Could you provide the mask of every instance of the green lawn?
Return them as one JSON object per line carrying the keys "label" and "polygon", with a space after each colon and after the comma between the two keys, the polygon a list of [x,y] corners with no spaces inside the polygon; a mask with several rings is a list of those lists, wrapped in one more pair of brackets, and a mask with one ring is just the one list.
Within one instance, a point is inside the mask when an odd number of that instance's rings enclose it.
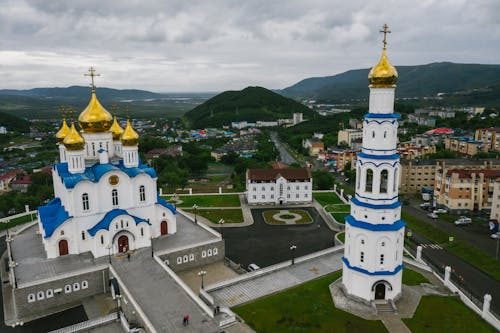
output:
{"label": "green lawn", "polygon": [[342,242],[345,243],[345,232],[341,232],[343,233],[339,233],[337,238]]}
{"label": "green lawn", "polygon": [[[218,223],[222,219],[227,223],[243,223],[243,215],[241,209],[197,209],[197,214],[206,218],[214,223]],[[189,213],[194,213],[193,209],[188,209]]]}
{"label": "green lawn", "polygon": [[316,333],[322,332],[327,333],[342,333],[347,332],[352,333],[356,332],[363,333],[368,332],[375,333],[388,332],[380,321],[368,321],[335,308],[332,299],[329,289],[329,285],[341,276],[341,272],[336,272],[287,290],[231,309],[244,319],[246,323],[259,333],[271,333],[293,332]]}
{"label": "green lawn", "polygon": [[239,195],[193,195],[191,196],[178,196],[178,200],[182,200],[182,202],[176,206],[180,207],[191,207],[195,204],[200,207],[240,207]]}
{"label": "green lawn", "polygon": [[454,297],[428,296],[424,296],[421,300],[416,312],[412,319],[402,319],[413,333],[421,333],[464,332],[478,333],[489,332],[497,332],[494,328],[489,325],[475,313],[464,305],[458,298]]}
{"label": "green lawn", "polygon": [[323,206],[330,204],[344,204],[341,200],[335,193],[331,192],[327,192],[323,193],[319,193],[313,193],[313,198],[317,201]]}
{"label": "green lawn", "polygon": [[426,278],[421,274],[415,271],[405,268],[404,268],[403,272],[403,276],[402,280],[403,284],[410,286],[422,284],[420,283],[430,283],[428,279]]}
{"label": "green lawn", "polygon": [[[308,224],[313,222],[312,218],[308,212],[304,210],[297,209],[293,209],[287,211],[292,214],[285,213],[281,213],[280,217],[287,219],[291,217],[294,218],[293,214],[298,214],[302,218],[288,225],[297,224]],[[271,224],[284,225],[288,224],[284,221],[278,220],[273,217],[276,214],[278,214],[284,210],[268,210],[261,213],[266,223]]]}
{"label": "green lawn", "polygon": [[350,205],[346,204],[336,204],[334,205],[327,205],[325,208],[327,212],[350,212]]}
{"label": "green lawn", "polygon": [[405,212],[402,212],[402,219],[407,223],[407,227],[421,234],[430,240],[439,244],[454,254],[460,257],[500,281],[500,271],[498,268],[498,261],[496,261],[494,257],[464,241],[455,239],[450,245],[448,242],[449,235],[434,226],[423,221],[416,217]]}
{"label": "green lawn", "polygon": [[36,214],[27,215],[12,219],[7,223],[0,223],[0,230],[3,230],[11,228],[17,225],[18,225],[36,220],[37,218],[37,214],[35,213]]}
{"label": "green lawn", "polygon": [[344,224],[345,222],[344,217],[345,219],[345,216],[349,215],[349,212],[346,212],[342,213],[330,213],[338,223]]}

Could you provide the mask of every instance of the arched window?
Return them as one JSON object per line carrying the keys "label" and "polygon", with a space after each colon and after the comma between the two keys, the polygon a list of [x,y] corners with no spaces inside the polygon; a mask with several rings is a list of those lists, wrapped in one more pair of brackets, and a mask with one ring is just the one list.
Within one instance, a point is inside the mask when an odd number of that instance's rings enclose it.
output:
{"label": "arched window", "polygon": [[381,171],[380,184],[380,193],[387,193],[388,189],[388,170],[385,169]]}
{"label": "arched window", "polygon": [[387,136],[387,131],[384,131],[383,137],[386,138]]}
{"label": "arched window", "polygon": [[102,234],[100,237],[101,244],[104,244],[104,238]]}
{"label": "arched window", "polygon": [[368,192],[372,192],[373,182],[373,170],[369,168],[368,168],[366,172],[366,182],[365,191]]}
{"label": "arched window", "polygon": [[84,211],[88,211],[90,207],[89,206],[89,198],[88,193],[83,193],[82,196],[82,206]]}
{"label": "arched window", "polygon": [[145,190],[145,186],[143,185],[141,185],[139,189],[139,191],[140,201],[143,202],[146,200]]}
{"label": "arched window", "polygon": [[118,193],[116,189],[113,189],[112,192],[112,205],[114,206],[118,206]]}
{"label": "arched window", "polygon": [[375,131],[372,131],[372,138],[375,138]]}
{"label": "arched window", "polygon": [[397,190],[397,186],[398,172],[398,168],[395,168],[394,173],[393,189],[394,192],[398,191]]}
{"label": "arched window", "polygon": [[95,156],[96,155],[95,148],[95,144],[96,143],[92,142],[92,155]]}

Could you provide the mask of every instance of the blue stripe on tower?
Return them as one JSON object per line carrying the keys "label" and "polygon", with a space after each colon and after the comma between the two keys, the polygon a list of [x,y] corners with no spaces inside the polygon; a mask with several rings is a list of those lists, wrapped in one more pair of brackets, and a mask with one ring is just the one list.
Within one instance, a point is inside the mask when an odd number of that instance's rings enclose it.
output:
{"label": "blue stripe on tower", "polygon": [[399,201],[392,204],[371,204],[359,201],[359,200],[354,197],[352,199],[351,197],[351,202],[358,206],[359,206],[372,209],[394,209],[399,207],[403,204]]}
{"label": "blue stripe on tower", "polygon": [[347,267],[352,270],[368,275],[372,276],[383,275],[395,275],[400,271],[402,270],[404,266],[402,264],[397,266],[393,271],[377,271],[371,272],[367,270],[350,264],[347,258],[343,257],[342,256],[342,260],[346,266]]}
{"label": "blue stripe on tower", "polygon": [[354,227],[360,228],[372,231],[397,231],[404,227],[405,227],[406,223],[402,220],[398,220],[391,224],[374,224],[362,221],[357,220],[351,215],[349,215],[345,217],[345,221],[350,225]]}

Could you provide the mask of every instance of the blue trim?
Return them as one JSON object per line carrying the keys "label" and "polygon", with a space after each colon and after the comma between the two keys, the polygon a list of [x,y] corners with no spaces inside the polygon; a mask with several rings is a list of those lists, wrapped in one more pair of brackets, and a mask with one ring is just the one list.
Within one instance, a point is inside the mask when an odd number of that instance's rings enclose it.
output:
{"label": "blue trim", "polygon": [[352,226],[372,231],[397,231],[405,227],[406,223],[402,220],[395,221],[393,224],[373,224],[366,222],[360,221],[355,219],[352,215],[349,215],[345,217],[345,221]]}
{"label": "blue trim", "polygon": [[56,197],[50,201],[47,205],[38,207],[38,212],[40,219],[41,223],[45,233],[44,238],[48,238],[51,237],[55,230],[66,221],[71,218],[72,218],[65,209],[61,202],[60,198]]}
{"label": "blue trim", "polygon": [[398,148],[390,149],[374,149],[362,147],[362,149],[374,151],[380,151],[384,152],[389,151],[396,151],[397,149]]}
{"label": "blue trim", "polygon": [[399,154],[385,155],[376,155],[368,154],[361,152],[359,154],[358,152],[358,157],[373,159],[386,159],[390,160],[399,159],[400,155]]}
{"label": "blue trim", "polygon": [[365,118],[392,118],[399,119],[401,118],[401,114],[395,113],[386,114],[372,113],[367,113],[366,115],[365,113]]}
{"label": "blue trim", "polygon": [[132,217],[134,220],[136,225],[142,222],[145,222],[150,225],[152,224],[148,220],[137,217],[130,214],[125,210],[121,209],[114,209],[105,214],[105,215],[98,223],[91,228],[86,231],[93,237],[100,230],[105,230],[109,231],[110,225],[113,219],[119,216],[123,215]]}
{"label": "blue trim", "polygon": [[360,201],[354,197],[352,199],[351,197],[351,202],[358,206],[359,206],[372,209],[394,209],[399,207],[403,204],[399,201],[395,202],[397,203],[389,204],[373,204],[365,203]]}
{"label": "blue trim", "polygon": [[391,167],[394,167],[399,164],[399,160],[394,162],[395,163],[391,164],[388,162],[384,162],[377,164],[373,162],[370,161],[366,162],[365,160],[365,162],[359,159],[356,161],[361,165],[367,164],[371,164],[375,166],[376,167],[382,166],[383,165],[387,165]]}
{"label": "blue trim", "polygon": [[356,266],[352,266],[347,259],[346,259],[343,255],[342,260],[347,267],[348,268],[355,271],[368,275],[372,276],[389,275],[395,275],[402,270],[404,266],[402,264],[397,266],[393,271],[379,271],[371,272],[365,269]]}
{"label": "blue trim", "polygon": [[157,204],[159,204],[170,210],[174,215],[178,213],[177,212],[175,206],[173,204],[169,203],[166,200],[162,199],[158,194],[157,200]]}
{"label": "blue trim", "polygon": [[363,199],[374,200],[378,201],[383,200],[393,200],[398,198],[398,195],[395,196],[391,198],[376,198],[366,197],[359,194],[357,193],[359,192],[355,192],[355,195]]}

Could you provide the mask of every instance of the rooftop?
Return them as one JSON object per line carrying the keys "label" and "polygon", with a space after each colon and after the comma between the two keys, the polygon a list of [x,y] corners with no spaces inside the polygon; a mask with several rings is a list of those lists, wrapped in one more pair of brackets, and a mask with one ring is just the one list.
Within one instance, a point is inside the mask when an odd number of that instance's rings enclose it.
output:
{"label": "rooftop", "polygon": [[253,180],[265,181],[274,180],[280,177],[280,176],[288,180],[308,180],[312,178],[310,171],[306,168],[287,168],[283,169],[248,169],[248,179]]}

